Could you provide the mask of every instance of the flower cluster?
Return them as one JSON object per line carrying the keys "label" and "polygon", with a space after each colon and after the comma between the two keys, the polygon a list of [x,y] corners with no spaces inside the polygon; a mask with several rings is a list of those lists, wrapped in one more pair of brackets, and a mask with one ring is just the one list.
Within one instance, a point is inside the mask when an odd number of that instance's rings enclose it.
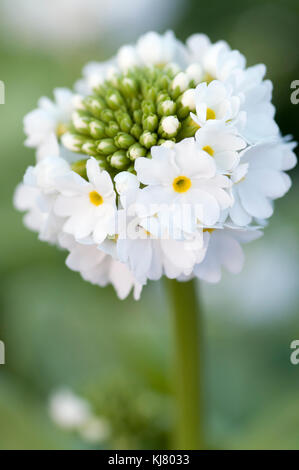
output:
{"label": "flower cluster", "polygon": [[182,281],[195,277],[211,282],[220,281],[222,267],[233,273],[239,273],[243,264],[242,244],[258,238],[266,221],[273,214],[273,200],[284,195],[291,186],[290,177],[284,172],[295,166],[294,142],[282,137],[274,119],[275,109],[271,101],[272,83],[264,78],[266,70],[262,64],[247,68],[244,56],[223,41],[212,44],[204,34],[192,35],[184,45],[170,32],[162,35],[152,32],[141,37],[136,44],[123,46],[112,59],[104,63],[89,63],[83,70],[83,78],[76,82],[73,92],[66,89],[54,89],[54,102],[42,97],[37,108],[25,117],[26,145],[36,148],[37,164],[27,169],[23,181],[16,190],[15,204],[18,209],[26,211],[25,224],[39,233],[40,239],[59,245],[69,251],[66,263],[69,268],[80,272],[84,279],[101,286],[112,283],[121,298],[125,298],[133,287],[135,298],[139,298],[142,287],[149,280],[158,280],[162,275]]}

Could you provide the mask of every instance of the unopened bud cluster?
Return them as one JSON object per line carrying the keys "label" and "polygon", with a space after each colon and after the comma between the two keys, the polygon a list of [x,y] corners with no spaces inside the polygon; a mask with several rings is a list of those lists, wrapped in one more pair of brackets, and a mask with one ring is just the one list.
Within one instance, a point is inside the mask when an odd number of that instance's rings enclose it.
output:
{"label": "unopened bud cluster", "polygon": [[[95,157],[99,162],[101,167],[107,170],[112,174],[125,170],[134,172],[134,161],[140,157],[151,157],[151,146],[180,141],[186,137],[194,136],[198,127],[190,117],[190,111],[194,110],[193,90],[197,84],[195,80],[183,72],[174,69],[170,66],[162,67],[154,66],[152,67],[135,67],[125,73],[117,75],[94,89],[94,94],[87,97],[81,101],[77,109],[73,114],[70,131],[64,134],[62,141],[65,147],[72,151]],[[84,176],[87,158],[73,164],[73,170]]]}

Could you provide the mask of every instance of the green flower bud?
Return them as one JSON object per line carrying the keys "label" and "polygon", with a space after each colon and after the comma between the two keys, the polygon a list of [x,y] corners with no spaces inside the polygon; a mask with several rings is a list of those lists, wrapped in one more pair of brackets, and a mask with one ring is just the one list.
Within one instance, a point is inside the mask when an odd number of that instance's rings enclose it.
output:
{"label": "green flower bud", "polygon": [[91,121],[91,118],[83,111],[76,111],[72,113],[72,121],[73,125],[78,132],[87,135],[89,135],[89,125]]}
{"label": "green flower bud", "polygon": [[154,87],[149,87],[147,91],[145,93],[145,99],[151,101],[155,101],[156,99],[157,93]]}
{"label": "green flower bud", "polygon": [[169,87],[171,83],[171,78],[165,75],[163,76],[161,76],[157,82],[157,84],[160,89],[165,89],[166,91]]}
{"label": "green flower bud", "polygon": [[112,138],[115,137],[120,130],[119,125],[114,121],[110,121],[106,127],[105,130],[105,132],[107,136]]}
{"label": "green flower bud", "polygon": [[140,143],[145,147],[148,149],[154,145],[156,145],[157,139],[157,135],[156,133],[152,133],[148,131],[144,131],[140,137]]}
{"label": "green flower bud", "polygon": [[118,133],[114,140],[116,146],[122,149],[128,149],[131,145],[135,143],[135,141],[134,137],[129,134],[123,132],[119,132],[121,133]]}
{"label": "green flower bud", "polygon": [[146,115],[150,114],[154,114],[156,113],[156,109],[155,105],[152,101],[144,100],[142,103],[141,107],[143,114],[147,114]]}
{"label": "green flower bud", "polygon": [[82,152],[83,152],[91,156],[93,156],[97,154],[98,153],[97,148],[96,141],[92,140],[88,140],[90,141],[86,141],[82,146]]}
{"label": "green flower bud", "polygon": [[107,107],[106,103],[104,99],[98,96],[97,97],[89,96],[85,98],[84,103],[86,107],[96,118],[100,118],[101,116],[101,111],[107,108]]}
{"label": "green flower bud", "polygon": [[196,132],[200,127],[191,117],[192,116],[188,116],[184,121],[182,121],[181,127],[177,135],[176,140],[179,141],[183,140],[185,138],[194,136]]}
{"label": "green flower bud", "polygon": [[89,127],[90,135],[95,139],[100,139],[105,137],[105,126],[103,122],[96,120],[94,120],[90,122]]}
{"label": "green flower bud", "polygon": [[81,152],[81,148],[84,143],[86,142],[86,138],[78,134],[67,132],[62,136],[61,140],[64,146],[69,150],[75,152]]}
{"label": "green flower bud", "polygon": [[169,99],[166,99],[166,100],[159,102],[159,103],[157,107],[157,111],[160,116],[167,116],[175,114],[176,112],[177,105],[176,104],[173,100]]}
{"label": "green flower bud", "polygon": [[140,99],[134,98],[130,100],[130,109],[133,111],[137,111],[135,110],[141,109],[141,104],[139,100]]}
{"label": "green flower bud", "polygon": [[112,138],[107,138],[100,141],[97,146],[97,150],[101,153],[105,155],[108,155],[114,153],[117,149]]}
{"label": "green flower bud", "polygon": [[130,77],[125,76],[120,82],[120,87],[121,91],[126,98],[133,98],[133,97],[138,95],[138,84],[136,80]]}
{"label": "green flower bud", "polygon": [[134,120],[137,124],[141,124],[142,122],[143,113],[141,109],[134,111],[133,115],[134,119]]}
{"label": "green flower bud", "polygon": [[129,148],[127,152],[127,156],[133,161],[140,157],[145,157],[147,152],[147,150],[142,146],[138,143],[136,143],[129,147]]}
{"label": "green flower bud", "polygon": [[118,150],[111,156],[110,161],[110,165],[114,168],[118,169],[119,170],[125,170],[128,165],[130,162],[129,158],[127,158],[126,153],[124,150]]}
{"label": "green flower bud", "polygon": [[158,126],[158,118],[156,114],[149,114],[144,117],[142,121],[142,125],[144,130],[147,130],[151,132],[155,131]]}
{"label": "green flower bud", "polygon": [[107,108],[103,110],[102,110],[100,114],[100,119],[106,123],[110,123],[109,122],[114,120],[114,115],[113,111]]}
{"label": "green flower bud", "polygon": [[127,113],[123,113],[121,118],[119,122],[120,127],[123,132],[129,133],[133,124],[132,120],[129,114]]}
{"label": "green flower bud", "polygon": [[169,92],[164,91],[160,91],[157,96],[157,101],[156,99],[157,104],[161,102],[166,100],[170,100],[171,99],[168,93]]}
{"label": "green flower bud", "polygon": [[134,136],[136,140],[140,140],[139,139],[143,131],[142,127],[138,124],[135,123],[132,127],[130,132],[132,136]]}
{"label": "green flower bud", "polygon": [[116,89],[109,91],[106,97],[106,101],[108,105],[112,110],[116,110],[125,105],[124,101],[121,95]]}

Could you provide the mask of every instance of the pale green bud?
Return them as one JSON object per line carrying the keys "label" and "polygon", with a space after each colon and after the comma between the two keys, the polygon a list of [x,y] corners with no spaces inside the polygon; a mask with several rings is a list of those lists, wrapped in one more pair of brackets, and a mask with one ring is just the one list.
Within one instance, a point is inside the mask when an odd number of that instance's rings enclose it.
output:
{"label": "pale green bud", "polygon": [[91,136],[95,139],[100,139],[105,137],[105,126],[103,122],[96,120],[92,120],[89,125],[89,129]]}
{"label": "pale green bud", "polygon": [[138,143],[136,143],[131,146],[130,147],[127,152],[127,156],[133,161],[140,157],[145,157],[147,152],[147,151],[143,146]]}
{"label": "pale green bud", "polygon": [[143,113],[141,109],[134,111],[133,115],[134,119],[134,120],[137,124],[141,124],[142,122]]}
{"label": "pale green bud", "polygon": [[123,149],[127,149],[132,145],[136,142],[135,141],[134,137],[129,134],[122,132],[121,132],[117,134],[117,135],[114,139],[115,145],[120,148]]}
{"label": "pale green bud", "polygon": [[95,117],[100,118],[101,116],[101,112],[107,108],[107,106],[104,99],[98,96],[97,97],[89,96],[85,98],[84,103],[86,107]]}
{"label": "pale green bud", "polygon": [[110,165],[114,168],[118,169],[119,170],[125,170],[128,165],[130,162],[129,158],[126,156],[126,152],[123,150],[118,150],[111,156],[110,161]]}
{"label": "pale green bud", "polygon": [[151,132],[155,131],[158,126],[158,118],[156,114],[149,114],[144,117],[142,121],[143,129]]}
{"label": "pale green bud", "polygon": [[141,108],[143,113],[147,115],[150,114],[155,114],[156,110],[155,104],[153,102],[146,100],[145,99],[142,103]]}
{"label": "pale green bud", "polygon": [[140,140],[139,139],[143,131],[142,127],[138,124],[135,123],[132,127],[130,132],[132,136],[134,136],[136,140]]}
{"label": "pale green bud", "polygon": [[120,88],[122,92],[126,98],[130,98],[138,95],[138,84],[136,80],[130,77],[124,77],[120,82]]}
{"label": "pale green bud", "polygon": [[108,155],[114,153],[117,149],[117,148],[114,143],[114,140],[111,138],[101,140],[98,144],[97,149],[101,154]]}
{"label": "pale green bud", "polygon": [[91,118],[87,116],[85,112],[81,111],[77,110],[79,111],[74,111],[72,114],[72,121],[75,128],[78,132],[89,135],[89,125],[91,121]]}
{"label": "pale green bud", "polygon": [[152,133],[148,131],[144,131],[140,137],[140,142],[144,147],[149,148],[154,145],[156,145],[157,139],[157,135],[156,133]]}
{"label": "pale green bud", "polygon": [[181,127],[177,136],[177,140],[179,141],[184,139],[185,138],[189,137],[193,137],[200,126],[190,117],[192,116],[188,116],[181,124]]}
{"label": "pale green bud", "polygon": [[77,134],[73,134],[69,132],[68,132],[64,134],[63,135],[61,139],[64,146],[69,150],[75,152],[81,152],[81,148],[84,143],[86,142],[86,138]]}
{"label": "pale green bud", "polygon": [[106,101],[108,105],[112,110],[116,110],[123,106],[125,104],[123,99],[121,95],[118,91],[119,90],[108,91],[106,98]]}
{"label": "pale green bud", "polygon": [[157,107],[158,114],[161,116],[167,116],[172,115],[176,113],[176,103],[172,100],[170,99],[166,99],[166,100],[159,102],[158,106]]}
{"label": "pale green bud", "polygon": [[114,120],[114,115],[113,111],[107,108],[103,110],[102,110],[100,114],[100,119],[106,123],[110,123],[109,122]]}
{"label": "pale green bud", "polygon": [[110,121],[106,127],[105,130],[105,132],[107,136],[112,138],[115,137],[120,130],[119,125],[114,121]]}
{"label": "pale green bud", "polygon": [[93,156],[97,154],[98,153],[97,148],[97,146],[96,141],[92,140],[88,141],[86,141],[82,146],[82,151],[87,154]]}

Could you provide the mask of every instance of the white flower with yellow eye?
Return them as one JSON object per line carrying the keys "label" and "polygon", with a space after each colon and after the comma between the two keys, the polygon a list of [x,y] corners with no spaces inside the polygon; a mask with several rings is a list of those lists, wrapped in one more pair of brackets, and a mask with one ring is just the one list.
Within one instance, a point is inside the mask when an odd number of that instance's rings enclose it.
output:
{"label": "white flower with yellow eye", "polygon": [[57,198],[55,205],[55,212],[58,216],[67,218],[63,226],[63,231],[74,236],[78,240],[85,239],[91,236],[95,243],[100,243],[109,235],[115,234],[115,213],[116,209],[115,200],[115,194],[112,181],[109,173],[105,171],[101,171],[95,158],[90,158],[87,162],[86,166],[88,181],[73,172],[60,181],[60,189],[61,193]]}
{"label": "white flower with yellow eye", "polygon": [[232,95],[232,91],[230,87],[219,81],[215,80],[208,84],[205,81],[197,86],[195,92],[195,97],[196,113],[191,113],[192,118],[201,128],[208,120],[220,120],[226,123],[230,123],[238,118],[243,117],[238,115],[240,106],[240,98]]}
{"label": "white flower with yellow eye", "polygon": [[[230,187],[230,181],[227,177],[217,174],[216,164],[213,158],[197,146],[193,138],[182,140],[172,148],[160,146],[152,148],[152,159],[140,158],[136,160],[135,167],[139,181],[147,186],[139,192],[137,201],[140,205],[139,215],[148,216],[157,211],[156,206],[167,204],[170,209],[174,205],[179,209],[185,206],[186,210],[190,209],[190,226],[195,226],[199,219],[203,224],[214,225],[219,219],[221,210],[229,207],[232,203],[232,199],[228,191]],[[190,231],[190,227],[182,226],[182,230]]]}
{"label": "white flower with yellow eye", "polygon": [[54,91],[54,102],[46,97],[40,98],[38,102],[38,108],[27,114],[24,119],[24,131],[27,136],[25,143],[26,146],[36,148],[37,150],[37,159],[39,160],[50,155],[59,156],[59,139],[66,131],[71,119],[71,114],[73,110],[73,99],[74,95],[70,90],[63,88],[56,88]]}
{"label": "white flower with yellow eye", "polygon": [[296,144],[292,142],[275,141],[265,143],[250,147],[243,152],[241,158],[242,167],[245,171],[241,171],[237,168],[232,177],[234,183],[233,190],[235,202],[229,211],[230,219],[237,225],[243,226],[250,224],[253,218],[260,219],[268,219],[273,213],[273,200],[284,196],[291,186],[291,181],[289,176],[284,172],[296,166],[296,157],[293,151]]}
{"label": "white flower with yellow eye", "polygon": [[220,173],[228,174],[238,165],[240,158],[238,152],[246,147],[246,142],[238,135],[236,130],[233,126],[229,126],[222,121],[208,121],[204,126],[198,130],[195,136],[196,142],[201,150],[202,150],[214,158],[217,167],[217,171]]}

